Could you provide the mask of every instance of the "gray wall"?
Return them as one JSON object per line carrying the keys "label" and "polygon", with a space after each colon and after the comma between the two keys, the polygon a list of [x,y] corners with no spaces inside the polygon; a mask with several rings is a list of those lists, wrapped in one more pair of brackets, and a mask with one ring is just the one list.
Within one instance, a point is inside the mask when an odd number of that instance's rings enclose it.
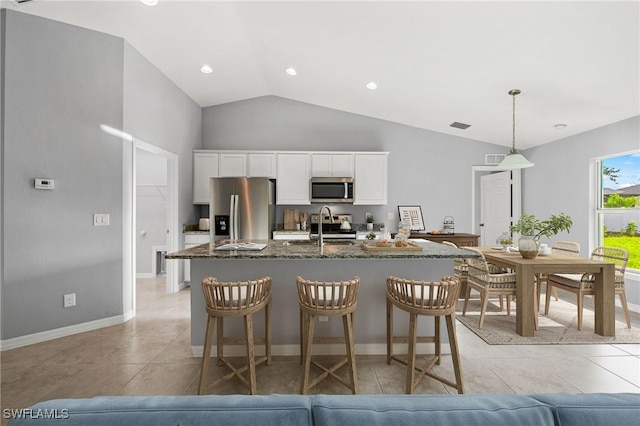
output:
{"label": "gray wall", "polygon": [[[527,150],[524,155],[537,165],[523,172],[523,211],[543,217],[563,212],[572,217],[573,225],[570,234],[562,233],[549,240],[554,241],[563,239],[580,242],[582,256],[588,256],[595,246],[589,241],[590,227],[589,217],[593,210],[593,200],[593,186],[589,173],[593,173],[592,160],[596,158],[640,149],[640,115],[619,122],[548,144]],[[640,305],[640,282],[636,279],[627,279],[626,288],[628,303],[634,303],[636,310]],[[636,212],[636,221],[640,222],[640,212]]]}
{"label": "gray wall", "polygon": [[[5,62],[3,184],[3,225],[2,340],[122,314],[122,146],[100,130],[101,123],[122,129],[123,57],[123,39],[7,10],[5,30]],[[34,177],[55,179],[55,190],[34,190]],[[111,227],[93,227],[92,213],[110,213]],[[77,307],[63,309],[64,293],[77,293]]]}
{"label": "gray wall", "polygon": [[[200,147],[201,117],[200,108],[136,51],[120,38],[4,9],[6,16],[3,38],[6,44],[3,102],[4,120],[2,202],[2,340],[121,315],[123,310],[123,140],[100,130],[102,123],[180,155],[179,176],[180,223],[193,221],[195,216],[191,201],[191,150]],[[34,190],[33,179],[37,177],[54,178],[56,189],[52,191]],[[111,213],[111,227],[92,227],[92,213]],[[77,293],[77,307],[63,309],[63,293]]]}
{"label": "gray wall", "polygon": [[[456,232],[471,232],[471,165],[484,164],[484,154],[507,152],[506,148],[381,120],[272,96],[267,96],[203,109],[203,149],[210,149],[385,151],[390,152],[388,166],[388,206],[347,206],[334,209],[354,213],[354,222],[363,224],[366,211],[373,213],[377,222],[384,222],[396,230],[398,219],[397,205],[421,205],[426,229],[441,229],[444,216],[454,216]],[[319,206],[307,206],[303,210],[317,212]],[[278,221],[282,222],[282,207],[278,211]],[[388,211],[394,214],[394,220],[387,220]]]}

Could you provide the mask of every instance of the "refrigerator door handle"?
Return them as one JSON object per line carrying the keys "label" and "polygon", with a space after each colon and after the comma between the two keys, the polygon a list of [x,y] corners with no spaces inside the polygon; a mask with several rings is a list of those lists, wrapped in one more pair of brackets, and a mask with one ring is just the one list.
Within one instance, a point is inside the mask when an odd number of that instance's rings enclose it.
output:
{"label": "refrigerator door handle", "polygon": [[232,240],[236,239],[234,232],[235,220],[235,214],[234,216],[235,208],[235,195],[232,194],[230,197],[229,216],[229,238]]}
{"label": "refrigerator door handle", "polygon": [[231,196],[234,198],[233,207],[234,208],[233,213],[233,230],[234,236],[233,238],[234,240],[239,238],[238,227],[238,213],[239,195],[236,194],[236,195]]}

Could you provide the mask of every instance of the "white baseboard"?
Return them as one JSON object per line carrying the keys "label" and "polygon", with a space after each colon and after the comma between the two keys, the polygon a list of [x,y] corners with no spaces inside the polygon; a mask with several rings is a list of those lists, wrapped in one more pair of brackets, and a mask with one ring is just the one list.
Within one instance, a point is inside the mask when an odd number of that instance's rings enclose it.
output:
{"label": "white baseboard", "polygon": [[4,351],[59,338],[71,335],[106,327],[123,323],[125,320],[123,315],[116,316],[88,322],[46,331],[4,340],[0,341],[0,351]]}
{"label": "white baseboard", "polygon": [[[344,344],[321,344],[313,346],[313,355],[346,355],[346,349]],[[355,344],[355,350],[356,355],[386,355],[386,343],[377,343],[373,344]],[[277,356],[300,356],[300,345],[288,345],[272,345],[272,355]],[[225,345],[225,356],[246,356],[246,347],[242,345]],[[434,354],[434,343],[418,343],[416,352],[419,354]],[[394,355],[400,355],[407,354],[407,344],[394,344]],[[201,357],[203,352],[203,345],[198,346],[191,346],[192,357]],[[255,355],[260,356],[265,354],[264,345],[255,345]],[[443,343],[441,347],[442,354],[450,354],[450,347],[448,343]],[[215,358],[217,352],[216,345],[212,345],[211,356]]]}
{"label": "white baseboard", "polygon": [[156,275],[152,273],[136,273],[136,278],[156,278]]}

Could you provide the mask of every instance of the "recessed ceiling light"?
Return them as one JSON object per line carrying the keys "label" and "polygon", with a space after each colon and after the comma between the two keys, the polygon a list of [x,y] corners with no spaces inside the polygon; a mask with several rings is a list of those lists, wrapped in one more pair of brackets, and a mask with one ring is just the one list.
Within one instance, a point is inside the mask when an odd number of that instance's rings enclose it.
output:
{"label": "recessed ceiling light", "polygon": [[378,88],[378,86],[375,82],[371,81],[366,84],[366,87],[371,90],[374,90]]}
{"label": "recessed ceiling light", "polygon": [[140,0],[142,3],[148,6],[153,6],[157,5],[158,1],[159,0]]}
{"label": "recessed ceiling light", "polygon": [[205,64],[205,65],[202,66],[200,70],[201,70],[201,72],[205,74],[209,74],[213,72],[213,68],[210,66]]}
{"label": "recessed ceiling light", "polygon": [[293,68],[291,67],[289,67],[285,69],[285,72],[289,75],[293,76],[297,75],[297,71]]}
{"label": "recessed ceiling light", "polygon": [[558,123],[553,126],[555,129],[560,130],[565,129],[567,126],[567,124],[562,123]]}

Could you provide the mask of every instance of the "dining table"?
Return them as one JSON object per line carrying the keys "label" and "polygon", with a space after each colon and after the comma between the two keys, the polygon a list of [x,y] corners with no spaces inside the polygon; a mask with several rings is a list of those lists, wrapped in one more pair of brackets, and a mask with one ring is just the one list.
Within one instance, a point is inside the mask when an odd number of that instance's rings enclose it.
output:
{"label": "dining table", "polygon": [[532,259],[524,259],[519,252],[508,252],[496,247],[477,247],[485,256],[487,262],[513,270],[516,275],[516,333],[525,337],[533,337],[535,333],[535,314],[537,316],[535,298],[535,274],[572,273],[576,274],[593,273],[595,278],[594,287],[594,311],[595,321],[594,332],[603,336],[615,336],[615,294],[614,281],[615,267],[613,263],[586,258],[553,253],[538,256]]}

